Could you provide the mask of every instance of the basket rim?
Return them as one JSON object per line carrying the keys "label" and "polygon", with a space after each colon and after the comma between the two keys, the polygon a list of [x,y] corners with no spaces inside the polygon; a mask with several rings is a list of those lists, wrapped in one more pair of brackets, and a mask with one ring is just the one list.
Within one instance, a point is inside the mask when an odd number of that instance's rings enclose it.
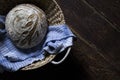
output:
{"label": "basket rim", "polygon": [[[45,58],[45,59],[34,62],[33,63],[26,66],[20,69],[20,70],[24,71],[36,69],[41,67],[47,64],[53,60],[56,56],[56,54],[52,54],[54,55],[49,55],[46,57]],[[60,15],[63,19],[63,21],[59,23],[53,25],[56,25],[65,24],[65,21],[63,12],[61,8],[56,1],[57,0],[50,0],[56,5],[54,6],[58,6],[57,7],[61,13],[61,15]],[[44,53],[47,54],[47,53],[48,52]]]}

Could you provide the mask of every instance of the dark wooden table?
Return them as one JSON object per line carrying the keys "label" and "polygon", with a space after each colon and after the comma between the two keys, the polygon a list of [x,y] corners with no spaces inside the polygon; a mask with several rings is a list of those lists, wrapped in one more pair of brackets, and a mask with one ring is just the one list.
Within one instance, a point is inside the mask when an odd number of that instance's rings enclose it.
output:
{"label": "dark wooden table", "polygon": [[120,80],[120,0],[57,0],[61,7],[64,12],[67,23],[76,35],[77,37],[77,42],[76,40],[72,50],[72,54],[79,64],[83,66],[88,73],[92,78],[92,80]]}

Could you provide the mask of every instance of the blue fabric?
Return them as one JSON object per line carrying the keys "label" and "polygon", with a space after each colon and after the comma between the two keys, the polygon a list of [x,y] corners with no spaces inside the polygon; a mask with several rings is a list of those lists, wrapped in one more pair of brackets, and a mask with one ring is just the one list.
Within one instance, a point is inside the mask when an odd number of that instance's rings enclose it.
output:
{"label": "blue fabric", "polygon": [[[46,50],[49,54],[53,54],[60,53],[66,49],[68,47],[73,45],[73,39],[74,35],[71,31],[66,24],[62,24],[64,25],[50,26],[49,26],[47,35],[46,36],[46,40],[45,40],[43,45],[42,47],[39,45],[36,47],[32,49],[22,50],[19,49],[15,47],[9,38],[6,34],[6,33],[5,29],[0,29],[0,68],[2,67],[2,70],[0,69],[1,71],[3,70],[10,71],[16,71],[36,61],[41,60],[45,58],[44,54]],[[0,23],[4,24],[5,18],[2,16],[0,16]]]}

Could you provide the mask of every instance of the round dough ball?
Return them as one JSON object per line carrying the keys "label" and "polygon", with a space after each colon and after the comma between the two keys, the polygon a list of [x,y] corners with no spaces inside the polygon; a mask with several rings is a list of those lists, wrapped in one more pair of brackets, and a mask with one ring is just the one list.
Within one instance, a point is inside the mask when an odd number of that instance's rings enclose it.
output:
{"label": "round dough ball", "polygon": [[46,34],[48,26],[47,24],[47,20],[46,15],[43,10],[36,6],[31,4],[21,4],[15,7],[7,14],[5,23],[5,27],[8,35],[14,44],[19,48],[21,48],[26,49],[31,48],[36,46],[42,42]]}

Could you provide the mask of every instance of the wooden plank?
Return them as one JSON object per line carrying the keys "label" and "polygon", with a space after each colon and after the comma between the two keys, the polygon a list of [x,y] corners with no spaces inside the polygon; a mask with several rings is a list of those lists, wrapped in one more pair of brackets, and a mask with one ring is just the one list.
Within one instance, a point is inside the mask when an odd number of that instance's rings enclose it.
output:
{"label": "wooden plank", "polygon": [[[93,76],[96,75],[96,79],[98,76],[99,80],[105,79],[103,80],[117,80],[118,76],[119,78],[120,68],[120,53],[119,55],[120,49],[120,36],[118,30],[117,32],[110,23],[105,20],[105,18],[101,17],[98,12],[89,6],[82,0],[57,0],[61,6],[61,7],[64,12],[67,23],[68,24],[72,27],[71,28],[76,34],[79,39],[79,40],[75,45],[73,50],[73,54],[78,57],[77,58],[79,62],[86,62],[82,64],[86,64],[89,69],[86,70]],[[85,54],[81,54],[84,56],[82,60],[79,59],[82,58],[80,53],[84,53]],[[85,45],[80,45],[80,44],[84,44]],[[94,75],[93,75],[92,73],[94,73]]]}
{"label": "wooden plank", "polygon": [[105,57],[99,54],[102,54],[93,48],[88,45],[90,44],[85,44],[87,43],[83,41],[79,39],[79,40],[76,41],[74,47],[73,45],[72,53],[75,59],[77,59],[76,62],[77,60],[78,64],[83,66],[86,72],[88,72],[89,76],[90,76],[88,80],[118,80],[120,79],[119,72],[115,67],[116,66],[111,65],[106,59],[107,58],[103,58]]}
{"label": "wooden plank", "polygon": [[119,17],[120,13],[120,0],[103,0],[105,1],[101,0],[86,0],[87,2],[93,6],[96,10],[100,12],[100,14],[107,18],[116,28],[117,29],[120,31],[120,15]]}

